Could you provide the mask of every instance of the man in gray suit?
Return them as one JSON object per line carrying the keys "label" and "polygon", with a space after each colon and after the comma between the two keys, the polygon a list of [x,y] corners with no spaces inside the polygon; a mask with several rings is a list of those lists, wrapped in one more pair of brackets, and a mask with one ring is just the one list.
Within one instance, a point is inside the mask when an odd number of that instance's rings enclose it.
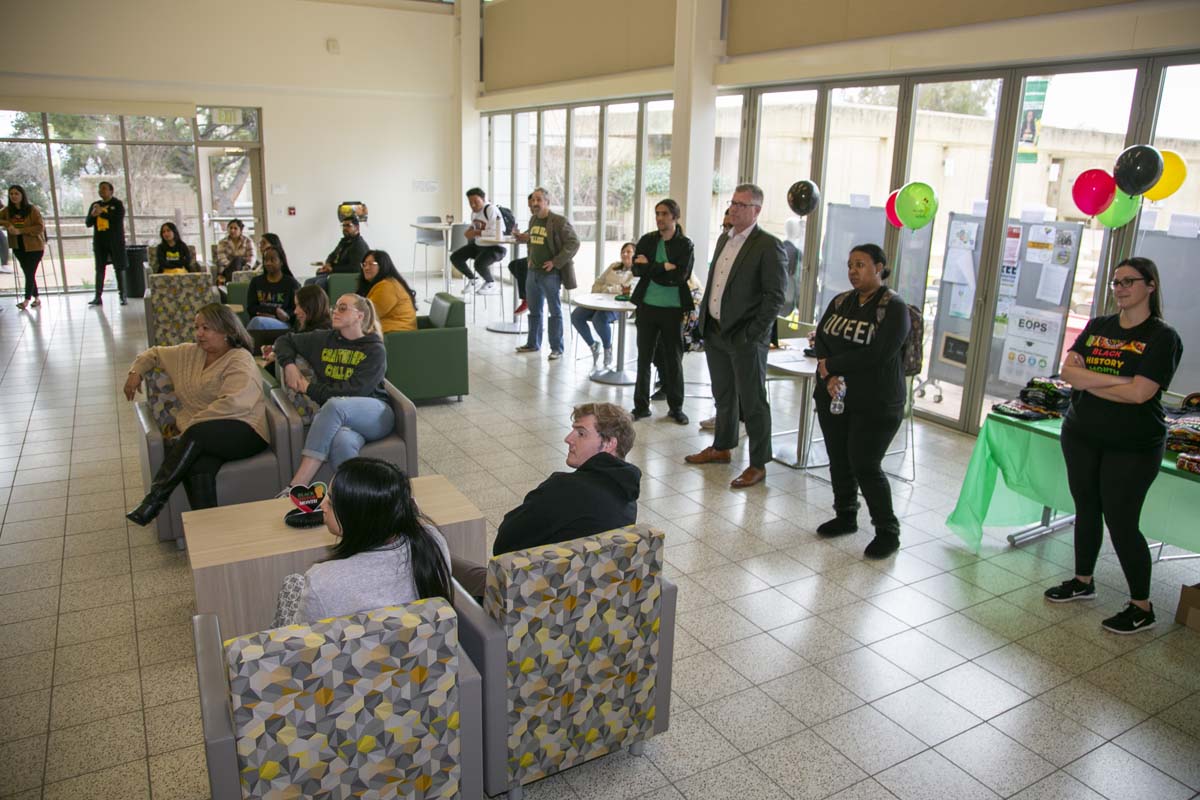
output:
{"label": "man in gray suit", "polygon": [[765,479],[767,462],[771,457],[771,420],[765,385],[770,335],[784,301],[786,282],[786,255],[781,241],[756,225],[763,203],[763,191],[753,183],[736,186],[728,213],[733,228],[718,239],[698,320],[705,342],[705,349],[717,411],[714,444],[684,459],[690,464],[731,463],[731,450],[738,444],[740,407],[749,439],[749,466],[730,483],[733,488],[751,487]]}

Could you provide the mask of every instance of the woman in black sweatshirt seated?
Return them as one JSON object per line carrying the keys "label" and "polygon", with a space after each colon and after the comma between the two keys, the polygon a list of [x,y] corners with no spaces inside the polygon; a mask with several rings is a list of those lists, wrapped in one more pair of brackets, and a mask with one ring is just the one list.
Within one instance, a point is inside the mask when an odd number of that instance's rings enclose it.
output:
{"label": "woman in black sweatshirt seated", "polygon": [[246,330],[288,330],[291,326],[295,305],[295,294],[301,288],[288,266],[286,255],[281,244],[274,244],[262,250],[264,273],[253,277],[250,282],[247,293],[246,310],[250,319]]}
{"label": "woman in black sweatshirt seated", "polygon": [[190,248],[182,239],[176,225],[172,222],[165,222],[160,229],[160,241],[156,249],[157,274],[185,274],[193,270],[193,265]]}
{"label": "woman in black sweatshirt seated", "polygon": [[[853,289],[834,297],[817,326],[814,347],[819,364],[814,399],[829,458],[836,518],[819,525],[817,534],[828,537],[857,532],[858,490],[862,489],[876,534],[864,552],[868,558],[885,558],[899,548],[900,525],[893,510],[890,487],[881,465],[886,450],[901,425],[906,401],[902,353],[911,325],[908,308],[898,295],[882,283],[890,274],[883,250],[873,243],[853,247],[848,258],[849,280]],[[845,408],[840,413],[835,397]]]}
{"label": "woman in black sweatshirt seated", "polygon": [[[395,420],[384,386],[386,354],[374,305],[367,299],[353,293],[339,297],[332,312],[332,330],[319,330],[306,333],[287,333],[275,341],[273,352],[283,372],[283,381],[287,387],[310,398],[321,406],[308,430],[299,467],[290,485],[309,485],[325,461],[330,461],[335,470],[343,462],[357,455],[364,443],[382,438],[394,429]],[[302,356],[313,369],[314,378],[310,381],[303,376],[295,361]]]}

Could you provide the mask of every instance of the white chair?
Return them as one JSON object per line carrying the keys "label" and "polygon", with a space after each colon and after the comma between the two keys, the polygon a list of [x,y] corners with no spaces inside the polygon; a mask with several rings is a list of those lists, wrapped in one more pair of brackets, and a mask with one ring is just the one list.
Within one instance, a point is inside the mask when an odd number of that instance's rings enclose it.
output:
{"label": "white chair", "polygon": [[[429,297],[429,282],[428,249],[432,247],[444,247],[445,241],[442,233],[438,231],[415,228],[416,238],[414,245],[414,252],[412,262],[415,270],[416,258],[416,251],[419,246],[425,248],[424,270],[425,278],[425,296]],[[416,223],[442,223],[442,217],[430,215],[421,215],[416,218]]]}

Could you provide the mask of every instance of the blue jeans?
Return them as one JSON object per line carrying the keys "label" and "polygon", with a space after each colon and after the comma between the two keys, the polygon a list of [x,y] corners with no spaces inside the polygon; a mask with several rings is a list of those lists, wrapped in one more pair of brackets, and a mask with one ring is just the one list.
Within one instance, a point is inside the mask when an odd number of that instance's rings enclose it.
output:
{"label": "blue jeans", "polygon": [[593,339],[587,325],[589,321],[595,329],[605,350],[612,350],[611,333],[611,324],[616,318],[616,312],[598,310],[576,307],[571,314],[572,324],[586,344],[590,347],[593,345]]}
{"label": "blue jeans", "polygon": [[335,470],[345,461],[356,456],[366,442],[381,439],[394,429],[394,415],[391,406],[375,397],[335,397],[324,403],[309,427],[302,454],[323,461],[329,461]]}
{"label": "blue jeans", "polygon": [[261,316],[256,316],[250,320],[246,326],[246,330],[285,330],[289,328],[289,324],[276,318]]}
{"label": "blue jeans", "polygon": [[549,342],[551,351],[560,353],[564,351],[563,338],[563,324],[560,299],[561,287],[561,277],[558,269],[547,272],[543,268],[530,266],[526,281],[526,287],[529,316],[529,329],[527,345],[536,349],[540,349],[542,338],[542,306],[544,300],[549,310]]}

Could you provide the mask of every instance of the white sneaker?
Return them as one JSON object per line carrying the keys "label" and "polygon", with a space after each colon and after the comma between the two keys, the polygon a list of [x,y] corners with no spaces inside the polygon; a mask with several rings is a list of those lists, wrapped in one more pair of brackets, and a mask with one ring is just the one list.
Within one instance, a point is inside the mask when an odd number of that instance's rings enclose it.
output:
{"label": "white sneaker", "polygon": [[613,352],[611,348],[603,350],[603,360],[605,369],[613,369]]}
{"label": "white sneaker", "polygon": [[699,428],[706,431],[715,430],[717,419],[715,415],[703,420],[699,424]]}
{"label": "white sneaker", "polygon": [[562,352],[558,351],[551,351],[547,359],[550,361],[559,360],[562,356]]}
{"label": "white sneaker", "polygon": [[598,368],[601,355],[601,345],[594,341],[590,346],[593,362],[592,368],[594,370]]}
{"label": "white sneaker", "polygon": [[487,282],[477,289],[475,293],[479,295],[494,295],[499,293],[499,286],[494,282]]}
{"label": "white sneaker", "polygon": [[477,278],[466,279],[461,295],[465,297],[475,293],[476,288],[479,284],[479,279]]}

